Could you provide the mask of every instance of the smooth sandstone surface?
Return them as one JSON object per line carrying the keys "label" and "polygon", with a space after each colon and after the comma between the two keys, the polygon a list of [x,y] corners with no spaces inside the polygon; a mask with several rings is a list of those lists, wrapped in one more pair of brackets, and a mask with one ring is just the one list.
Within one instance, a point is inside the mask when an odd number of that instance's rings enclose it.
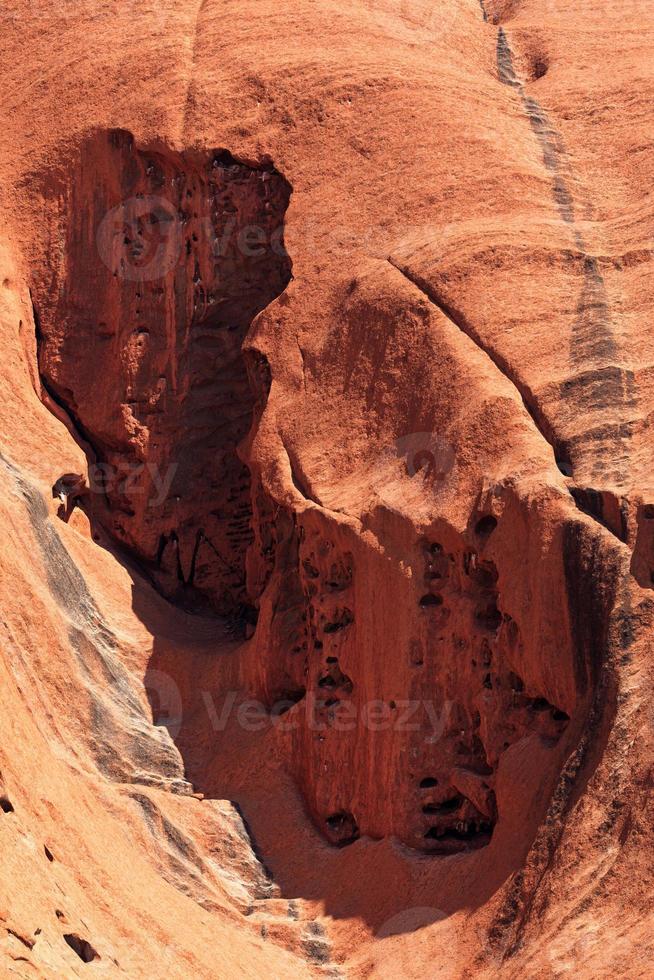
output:
{"label": "smooth sandstone surface", "polygon": [[0,972],[3,976],[254,977],[646,977],[652,963],[652,656],[654,525],[651,338],[653,10],[640,0],[357,0],[7,1],[1,15],[3,128],[0,134],[0,507],[2,511],[0,782]]}

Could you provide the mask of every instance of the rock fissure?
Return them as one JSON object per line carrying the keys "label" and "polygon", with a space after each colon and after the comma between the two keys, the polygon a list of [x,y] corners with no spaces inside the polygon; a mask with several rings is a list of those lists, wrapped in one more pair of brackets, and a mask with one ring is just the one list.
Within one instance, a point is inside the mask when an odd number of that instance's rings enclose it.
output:
{"label": "rock fissure", "polygon": [[427,297],[430,302],[439,309],[442,314],[473,342],[483,352],[517,392],[526,410],[539,433],[551,449],[558,462],[561,458],[561,448],[553,434],[551,425],[542,412],[533,393],[502,356],[483,341],[478,331],[474,329],[464,316],[455,310],[440,296],[429,282],[414,273],[406,266],[399,263],[392,256],[387,259],[394,268]]}
{"label": "rock fissure", "polygon": [[[508,366],[503,358],[483,343],[479,334],[458,314],[438,296],[430,284],[390,258],[389,263],[418,289],[456,326],[472,340],[516,389],[537,430],[552,449],[558,466],[567,477],[571,472],[560,442],[552,435],[548,435],[552,430],[537,404],[534,395]],[[592,489],[579,488],[571,483],[569,489],[573,501],[579,509],[624,543],[628,536],[628,501],[623,497],[616,510],[616,496],[609,491],[605,492]],[[434,603],[433,597],[426,596],[423,604]]]}

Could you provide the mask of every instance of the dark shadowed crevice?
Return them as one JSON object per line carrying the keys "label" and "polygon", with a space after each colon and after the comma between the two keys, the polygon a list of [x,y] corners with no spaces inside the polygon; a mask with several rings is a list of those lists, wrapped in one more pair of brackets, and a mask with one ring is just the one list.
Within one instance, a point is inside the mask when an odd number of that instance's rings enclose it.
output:
{"label": "dark shadowed crevice", "polygon": [[66,934],[62,937],[68,945],[84,963],[89,963],[100,958],[98,953],[88,941],[74,934]]}
{"label": "dark shadowed crevice", "polygon": [[224,149],[178,153],[162,146],[138,147],[130,133],[116,130],[96,134],[84,143],[66,189],[62,228],[66,243],[66,275],[54,285],[35,274],[32,284],[40,375],[46,403],[64,420],[89,459],[89,492],[83,506],[120,552],[130,556],[164,596],[186,609],[245,619],[251,605],[246,588],[245,554],[253,539],[250,471],[236,452],[266,394],[265,364],[241,347],[253,318],[282,293],[291,278],[291,262],[284,248],[284,221],[292,186],[269,161],[243,162]]}

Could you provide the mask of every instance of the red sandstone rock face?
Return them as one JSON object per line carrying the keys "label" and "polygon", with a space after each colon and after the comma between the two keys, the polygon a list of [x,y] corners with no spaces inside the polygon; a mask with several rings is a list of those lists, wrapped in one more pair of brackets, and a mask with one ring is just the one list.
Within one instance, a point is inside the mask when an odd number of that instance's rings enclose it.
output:
{"label": "red sandstone rock face", "polygon": [[[641,5],[517,2],[327,4],[171,3],[114,9],[92,0],[71,8],[17,3],[7,19],[3,101],[11,126],[1,137],[3,235],[0,274],[3,559],[0,825],[6,868],[0,879],[0,950],[6,975],[73,976],[92,969],[130,976],[295,976],[645,976],[651,959],[651,592],[654,563],[649,316],[651,249],[646,175],[653,157],[645,128],[652,87],[651,11]],[[32,52],[32,73],[13,68],[19,46]]]}
{"label": "red sandstone rock face", "polygon": [[194,608],[204,605],[222,614],[243,613],[246,601],[244,555],[251,534],[249,474],[235,450],[251,424],[253,399],[240,346],[251,320],[289,283],[290,265],[283,243],[283,220],[291,189],[272,165],[249,167],[224,152],[176,154],[161,148],[138,150],[130,133],[116,130],[90,138],[81,148],[61,198],[65,254],[56,279],[37,280],[32,290],[39,308],[40,370],[46,391],[67,413],[92,457],[90,505],[109,534],[137,556],[164,594]]}

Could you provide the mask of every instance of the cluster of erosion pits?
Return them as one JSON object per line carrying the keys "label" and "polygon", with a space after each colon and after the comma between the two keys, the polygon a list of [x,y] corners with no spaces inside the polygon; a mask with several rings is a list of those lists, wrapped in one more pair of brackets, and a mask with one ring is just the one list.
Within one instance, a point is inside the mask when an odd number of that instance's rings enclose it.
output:
{"label": "cluster of erosion pits", "polygon": [[[55,485],[67,519],[76,500],[88,512],[95,537],[107,540],[172,603],[194,613],[218,617],[249,637],[254,633],[264,592],[274,592],[264,675],[271,715],[291,713],[303,723],[295,727],[289,758],[317,826],[331,844],[344,848],[362,836],[394,835],[410,847],[428,854],[445,855],[482,848],[490,842],[498,819],[495,779],[500,758],[516,741],[533,733],[554,747],[569,723],[568,714],[526,683],[515,666],[524,662],[520,626],[502,609],[497,566],[484,554],[498,524],[493,514],[478,514],[455,548],[431,536],[417,541],[413,558],[418,584],[410,636],[397,656],[407,704],[432,705],[429,725],[392,723],[382,732],[365,723],[363,692],[370,699],[371,653],[357,621],[356,545],[345,546],[326,516],[314,510],[298,515],[271,502],[236,450],[264,405],[270,385],[270,368],[264,356],[241,350],[250,321],[287,287],[292,267],[283,245],[283,225],[291,187],[271,162],[240,162],[225,151],[176,153],[165,147],[138,148],[129,132],[99,133],[83,145],[74,178],[61,194],[66,260],[53,289],[52,271],[32,283],[43,398],[65,420],[89,457],[89,477],[63,473]],[[404,804],[389,807],[384,784],[360,769],[383,754],[394,761]],[[396,694],[387,698],[381,670],[375,692],[396,722],[406,706]],[[346,725],[342,709],[355,707]]]}
{"label": "cluster of erosion pits", "polygon": [[[331,843],[343,848],[364,835],[374,838],[393,835],[415,850],[437,856],[477,850],[490,843],[499,816],[495,787],[497,771],[503,754],[522,738],[535,737],[539,745],[554,749],[570,724],[569,714],[530,686],[521,675],[519,665],[528,662],[518,623],[501,608],[498,567],[485,553],[498,522],[492,514],[477,515],[468,535],[448,550],[438,539],[422,538],[416,545],[416,602],[413,637],[408,643],[405,663],[390,665],[391,675],[384,676],[379,648],[360,632],[357,604],[358,591],[355,553],[328,519],[313,512],[287,518],[265,536],[267,572],[263,580],[277,590],[270,630],[271,647],[276,653],[267,696],[272,713],[294,713],[290,758],[314,821]],[[396,768],[390,784],[401,787],[401,805],[388,792],[386,782],[374,778],[375,763]],[[398,677],[402,677],[402,694],[397,697]]]}
{"label": "cluster of erosion pits", "polygon": [[416,793],[424,822],[416,828],[417,835],[423,832],[423,846],[431,850],[448,852],[483,847],[490,841],[498,816],[494,784],[500,757],[517,740],[535,732],[548,744],[555,745],[569,723],[569,715],[540,695],[527,690],[524,681],[511,665],[522,662],[520,629],[513,618],[501,610],[498,588],[498,569],[493,561],[483,557],[484,546],[498,523],[491,514],[477,519],[475,530],[478,548],[464,548],[458,553],[446,553],[438,541],[425,540],[422,544],[424,563],[424,592],[418,603],[424,615],[423,644],[416,645],[413,663],[422,671],[426,667],[423,649],[449,649],[459,661],[456,682],[444,703],[443,733],[438,745],[438,764],[419,780]]}

